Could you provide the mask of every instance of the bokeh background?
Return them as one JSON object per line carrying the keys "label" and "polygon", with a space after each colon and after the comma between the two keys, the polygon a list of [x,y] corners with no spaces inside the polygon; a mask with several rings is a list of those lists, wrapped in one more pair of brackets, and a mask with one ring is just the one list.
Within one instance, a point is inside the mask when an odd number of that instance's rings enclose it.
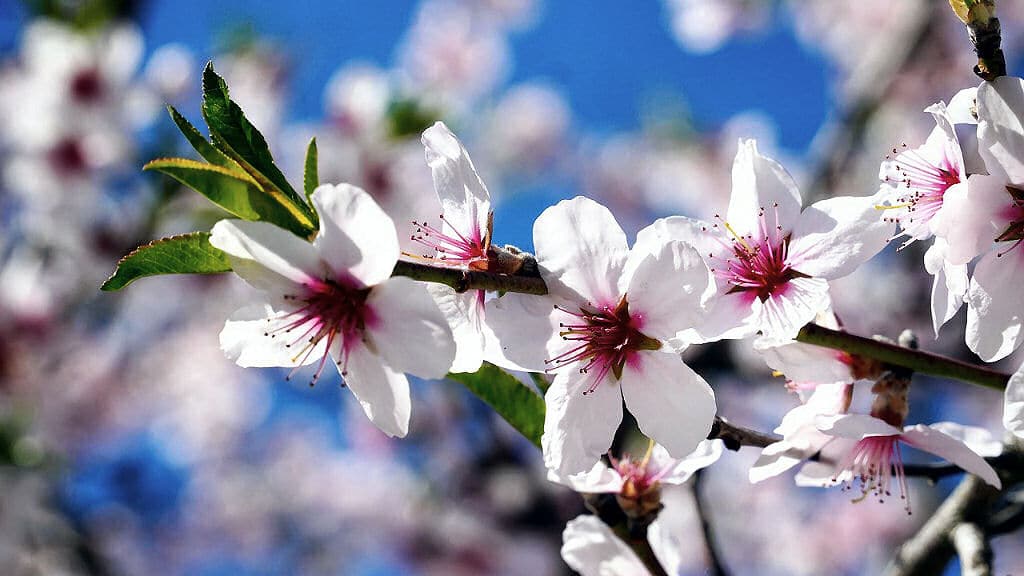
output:
{"label": "bokeh background", "polygon": [[[242,370],[223,358],[216,338],[224,319],[249,293],[233,276],[148,278],[115,295],[97,291],[121,254],[155,237],[209,227],[223,215],[197,195],[139,167],[153,157],[190,154],[162,107],[170,102],[199,124],[199,72],[211,58],[250,118],[264,132],[285,172],[298,183],[305,143],[319,139],[321,181],[352,182],[365,188],[404,226],[433,192],[417,133],[441,118],[463,139],[496,201],[495,240],[530,250],[533,218],[557,200],[584,193],[610,206],[630,235],[660,215],[711,216],[726,205],[737,137],[753,137],[795,175],[807,200],[877,191],[879,163],[893,146],[920,144],[932,126],[922,108],[977,83],[967,34],[943,2],[920,0],[819,1],[695,0],[562,2],[529,0],[123,2],[115,0],[0,1],[0,574],[178,574],[203,575],[349,574],[570,574],[558,555],[564,523],[583,510],[579,496],[545,481],[538,451],[454,382],[415,382],[411,434],[404,440],[389,440],[369,423],[335,376],[312,388],[278,370]],[[790,474],[752,487],[745,480],[756,449],[726,454],[700,485],[727,565],[737,574],[874,574],[956,481],[912,482],[909,518],[898,501],[851,503],[847,493],[794,488]],[[850,331],[894,337],[906,327],[917,331],[925,348],[970,359],[963,345],[963,312],[934,341],[928,314],[929,283],[917,245],[897,254],[890,249],[833,287],[835,309]],[[722,415],[738,423],[770,431],[797,400],[771,375],[747,342],[698,347],[687,360],[715,386]],[[999,432],[1000,394],[920,377],[915,380],[909,423],[954,420]],[[691,487],[666,491],[666,514],[684,547],[689,573],[704,574],[706,558]],[[1021,72],[1024,12],[1020,3],[1003,2],[999,12],[1011,74]],[[1024,538],[997,537],[995,574],[1024,572]],[[1015,370],[1022,359],[1013,356],[998,367]]]}

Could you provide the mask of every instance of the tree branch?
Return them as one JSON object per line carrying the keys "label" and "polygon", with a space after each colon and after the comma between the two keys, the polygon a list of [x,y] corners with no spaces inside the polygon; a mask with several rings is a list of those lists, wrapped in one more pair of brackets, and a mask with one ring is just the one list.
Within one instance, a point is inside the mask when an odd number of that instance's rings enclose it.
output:
{"label": "tree branch", "polygon": [[951,540],[961,563],[961,576],[991,576],[992,551],[986,536],[980,527],[976,523],[965,522],[956,526],[951,533]]}
{"label": "tree branch", "polygon": [[403,276],[419,281],[439,283],[447,285],[459,292],[475,289],[489,291],[513,292],[536,295],[544,295],[548,293],[546,285],[540,275],[528,274],[518,274],[512,275],[437,266],[414,262],[399,260],[392,273],[393,276]]}
{"label": "tree branch", "polygon": [[744,446],[749,446],[763,448],[769,445],[782,440],[782,437],[774,434],[760,432],[752,429],[734,425],[720,416],[716,416],[711,430],[708,435],[708,439],[722,439],[726,448],[733,451],[737,451]]}
{"label": "tree branch", "polygon": [[897,345],[822,327],[814,324],[808,324],[802,328],[796,339],[801,342],[844,351],[853,354],[874,359],[889,365],[907,368],[916,372],[955,379],[999,390],[1004,390],[1009,379],[1009,375],[984,367],[978,366],[954,359],[918,350],[909,349]]}

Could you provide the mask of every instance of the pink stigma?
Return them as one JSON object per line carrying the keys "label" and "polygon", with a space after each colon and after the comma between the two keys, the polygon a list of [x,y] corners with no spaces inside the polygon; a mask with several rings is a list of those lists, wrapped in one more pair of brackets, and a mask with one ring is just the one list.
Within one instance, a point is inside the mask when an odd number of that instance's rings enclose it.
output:
{"label": "pink stigma", "polygon": [[900,499],[905,501],[904,507],[909,515],[911,511],[910,503],[907,497],[907,485],[899,442],[899,435],[890,436],[873,436],[864,438],[857,442],[836,469],[837,473],[832,479],[832,483],[840,483],[839,478],[844,477],[843,490],[851,490],[855,481],[859,483],[862,494],[856,501],[862,500],[870,495],[882,502],[892,494],[890,488],[895,477]]}
{"label": "pink stigma", "polygon": [[462,234],[446,220],[443,214],[439,217],[452,233],[443,232],[444,225],[440,228],[432,226],[425,221],[421,223],[413,222],[417,228],[411,239],[435,251],[435,255],[426,255],[426,257],[448,264],[476,269],[486,269],[488,260],[487,252],[488,246],[478,226],[474,225],[472,232],[467,236]]}
{"label": "pink stigma", "polygon": [[[760,232],[756,238],[752,233],[745,236],[738,236],[729,224],[716,215],[716,219],[722,222],[722,227],[731,235],[731,242],[722,242],[723,248],[729,256],[723,258],[712,253],[708,255],[715,278],[731,287],[729,293],[744,292],[763,301],[785,289],[788,281],[800,275],[787,263],[789,238],[779,225],[770,226],[766,220],[764,207],[759,210]],[[777,203],[775,207],[775,222],[778,223]],[[719,224],[715,223],[712,227],[719,230]]]}
{"label": "pink stigma", "polygon": [[573,347],[559,355],[545,361],[555,369],[578,362],[580,374],[590,374],[590,383],[584,394],[592,393],[611,371],[616,378],[620,377],[624,365],[633,359],[638,350],[658,350],[661,342],[643,335],[639,330],[643,322],[642,315],[630,316],[625,297],[615,306],[606,305],[594,310],[580,308],[577,312],[554,306],[575,319],[558,325],[562,328],[560,335],[563,340],[574,343]]}
{"label": "pink stigma", "polygon": [[611,464],[623,479],[624,492],[631,491],[637,495],[643,494],[657,487],[662,478],[667,475],[671,468],[667,466],[663,469],[659,470],[651,464],[649,456],[641,460],[636,460],[626,455],[621,459],[610,458]]}
{"label": "pink stigma", "polygon": [[358,288],[352,280],[341,280],[315,279],[302,285],[302,294],[284,296],[285,300],[294,304],[295,308],[284,315],[267,319],[269,326],[264,335],[272,339],[281,338],[286,341],[285,347],[294,350],[296,354],[291,360],[297,364],[288,375],[288,380],[308,360],[320,344],[324,345],[319,363],[310,385],[314,385],[322,374],[332,350],[340,346],[340,355],[334,359],[343,377],[347,375],[347,365],[350,351],[361,342],[364,328],[373,318],[373,311],[365,304],[370,289]]}
{"label": "pink stigma", "polygon": [[949,188],[962,181],[960,170],[956,165],[946,146],[943,146],[943,156],[937,161],[929,160],[917,150],[905,150],[896,156],[894,164],[899,176],[896,180],[887,175],[884,180],[896,186],[901,192],[897,199],[897,205],[890,208],[899,210],[898,215],[887,220],[897,222],[908,239],[903,245],[904,247],[915,240],[927,238],[931,235],[929,222],[943,205],[944,195]]}

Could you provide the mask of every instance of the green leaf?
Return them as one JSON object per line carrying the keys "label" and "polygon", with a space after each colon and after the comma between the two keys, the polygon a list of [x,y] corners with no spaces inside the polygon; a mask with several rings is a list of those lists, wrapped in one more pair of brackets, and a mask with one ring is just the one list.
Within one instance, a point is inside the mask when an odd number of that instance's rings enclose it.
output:
{"label": "green leaf", "polygon": [[212,164],[220,166],[232,171],[246,174],[240,165],[215,147],[183,116],[172,106],[168,106],[167,109],[171,117],[182,133],[200,156]]}
{"label": "green leaf", "polygon": [[394,138],[418,137],[422,132],[428,128],[436,121],[440,119],[440,113],[411,98],[393,100],[389,105],[386,116],[387,120],[388,134]]}
{"label": "green leaf", "polygon": [[448,378],[462,384],[495,410],[501,416],[528,439],[539,447],[543,430],[545,411],[544,399],[526,385],[500,368],[485,362],[482,367],[475,373],[448,374]]}
{"label": "green leaf", "polygon": [[312,204],[311,196],[314,190],[319,186],[318,165],[318,151],[315,137],[310,140],[307,150],[304,166],[304,188],[307,201]]}
{"label": "green leaf", "polygon": [[294,217],[293,213],[263,190],[256,181],[244,172],[240,173],[220,166],[182,158],[155,159],[144,166],[143,170],[155,170],[167,175],[202,194],[232,214],[246,220],[260,220],[273,223],[304,237],[308,235],[312,230]]}
{"label": "green leaf", "polygon": [[119,290],[140,277],[167,274],[207,274],[228,272],[232,269],[227,255],[209,243],[210,234],[206,232],[196,232],[159,239],[139,247],[122,258],[118,263],[114,274],[104,282],[100,290],[113,291]]}
{"label": "green leaf", "polygon": [[210,130],[212,144],[232,158],[256,180],[262,188],[290,211],[294,217],[311,231],[315,229],[316,215],[291,186],[272,158],[267,142],[257,128],[248,121],[239,106],[230,99],[226,82],[216,74],[211,61],[206,67],[203,76],[203,95],[202,112]]}

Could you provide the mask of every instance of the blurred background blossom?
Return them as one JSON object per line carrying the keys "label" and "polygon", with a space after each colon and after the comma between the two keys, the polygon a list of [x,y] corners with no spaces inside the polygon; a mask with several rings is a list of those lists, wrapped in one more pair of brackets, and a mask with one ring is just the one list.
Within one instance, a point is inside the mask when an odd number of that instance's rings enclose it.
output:
{"label": "blurred background blossom", "polygon": [[[317,137],[322,182],[353,182],[369,191],[408,237],[414,220],[434,219],[439,212],[418,134],[441,118],[464,140],[496,202],[496,241],[530,249],[532,220],[548,205],[581,192],[609,205],[630,234],[657,217],[676,213],[707,219],[725,208],[737,138],[753,137],[797,177],[806,198],[875,192],[879,163],[895,145],[921,143],[933,124],[922,108],[977,83],[967,36],[942,1],[809,2],[756,0],[556,3],[539,0],[430,0],[389,3],[289,3],[38,0],[0,4],[0,549],[4,574],[569,574],[558,554],[563,526],[584,509],[578,496],[545,480],[538,452],[481,403],[452,382],[415,382],[411,435],[400,442],[382,436],[334,379],[312,389],[277,370],[242,370],[223,358],[216,339],[223,320],[249,290],[232,277],[150,278],[115,296],[97,291],[119,256],[152,237],[208,227],[223,214],[169,180],[140,172],[143,162],[185,150],[162,106],[170,103],[197,122],[200,66],[211,58],[294,182],[299,180],[306,143]],[[727,454],[707,472],[700,488],[729,566],[738,574],[874,574],[952,486],[914,481],[911,518],[897,505],[851,504],[847,494],[796,488],[787,475],[751,487],[746,472],[758,454],[750,449]],[[898,255],[889,250],[832,288],[837,315],[855,333],[894,336],[907,327],[917,331],[925,348],[965,358],[962,313],[932,342],[922,250],[915,245]],[[686,360],[716,387],[722,414],[736,422],[769,431],[797,401],[741,341],[691,349]],[[913,391],[911,422],[956,419],[997,431],[1001,395],[922,378]],[[691,485],[666,489],[665,523],[682,544],[685,573],[704,574],[707,562]],[[1010,71],[1020,73],[1024,9],[1008,1],[999,6]],[[1024,570],[1024,543],[1018,535],[996,539],[996,574]]]}

